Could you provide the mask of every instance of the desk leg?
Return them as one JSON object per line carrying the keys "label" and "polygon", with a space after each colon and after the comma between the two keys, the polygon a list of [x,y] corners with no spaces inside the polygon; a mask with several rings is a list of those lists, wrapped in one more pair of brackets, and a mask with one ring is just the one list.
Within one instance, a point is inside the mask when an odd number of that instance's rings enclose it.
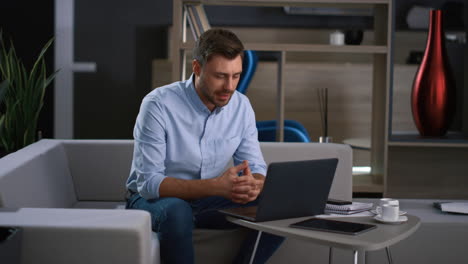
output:
{"label": "desk leg", "polygon": [[353,251],[354,264],[358,264],[358,251],[356,250]]}
{"label": "desk leg", "polygon": [[393,264],[393,262],[391,254],[389,247],[384,248],[386,249],[387,256],[389,264]]}
{"label": "desk leg", "polygon": [[261,237],[262,231],[258,231],[258,233],[257,238],[251,255],[250,262],[248,263],[252,264],[253,264],[253,263],[255,256],[258,245]]}
{"label": "desk leg", "polygon": [[332,264],[333,258],[333,247],[329,247],[329,264]]}

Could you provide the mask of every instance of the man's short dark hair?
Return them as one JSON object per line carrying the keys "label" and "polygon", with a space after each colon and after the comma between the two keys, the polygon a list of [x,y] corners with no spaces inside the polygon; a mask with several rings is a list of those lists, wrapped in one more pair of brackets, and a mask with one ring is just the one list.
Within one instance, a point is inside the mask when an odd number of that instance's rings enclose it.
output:
{"label": "man's short dark hair", "polygon": [[244,47],[242,43],[236,35],[232,32],[228,30],[224,29],[210,29],[202,34],[196,43],[193,53],[193,58],[199,62],[203,66],[210,60],[213,55],[220,55],[228,59],[235,59],[239,54],[243,58]]}

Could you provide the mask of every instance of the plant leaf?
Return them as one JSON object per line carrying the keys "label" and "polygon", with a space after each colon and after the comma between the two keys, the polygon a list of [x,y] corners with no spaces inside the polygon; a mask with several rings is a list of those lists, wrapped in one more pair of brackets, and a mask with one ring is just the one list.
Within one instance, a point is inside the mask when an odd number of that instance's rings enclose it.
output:
{"label": "plant leaf", "polygon": [[53,42],[54,38],[53,38],[49,40],[42,49],[39,55],[34,64],[33,69],[32,67],[31,73],[34,73],[37,69],[37,68],[43,59],[45,53],[49,47]]}
{"label": "plant leaf", "polygon": [[9,84],[8,80],[5,80],[0,83],[0,106],[3,102],[3,100],[7,91]]}

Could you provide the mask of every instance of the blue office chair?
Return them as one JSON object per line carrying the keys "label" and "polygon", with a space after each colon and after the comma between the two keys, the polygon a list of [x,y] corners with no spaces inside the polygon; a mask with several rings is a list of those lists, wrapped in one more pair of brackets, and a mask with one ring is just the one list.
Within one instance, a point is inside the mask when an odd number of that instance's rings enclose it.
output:
{"label": "blue office chair", "polygon": [[[284,142],[310,142],[310,139],[308,135],[303,133],[301,130],[293,127],[285,126],[284,129]],[[264,126],[257,124],[258,135],[259,141],[266,142],[275,142],[276,140],[276,135],[277,127],[275,126]]]}
{"label": "blue office chair", "polygon": [[[304,126],[300,123],[294,120],[284,120],[284,142],[311,142],[310,136]],[[276,120],[266,120],[264,121],[257,121],[256,125],[259,135],[259,141],[276,141],[276,131],[278,128]]]}
{"label": "blue office chair", "polygon": [[[251,50],[244,50],[243,71],[240,78],[237,88],[238,91],[245,94],[255,72],[258,61],[258,57],[255,51]],[[294,120],[284,120],[284,142],[311,142],[310,137],[307,131],[303,125],[298,122]],[[258,137],[259,141],[276,141],[277,121],[275,120],[268,120],[266,121],[257,121],[256,125],[258,132]]]}
{"label": "blue office chair", "polygon": [[240,93],[245,94],[250,83],[255,73],[258,61],[258,57],[256,52],[252,50],[245,50],[244,52],[243,65],[243,70],[238,84],[237,89]]}

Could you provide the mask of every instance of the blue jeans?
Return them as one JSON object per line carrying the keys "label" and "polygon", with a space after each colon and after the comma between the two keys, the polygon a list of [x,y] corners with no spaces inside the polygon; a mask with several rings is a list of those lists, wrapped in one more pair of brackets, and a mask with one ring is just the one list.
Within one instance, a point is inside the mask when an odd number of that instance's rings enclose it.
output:
{"label": "blue jeans", "polygon": [[[244,205],[234,203],[222,197],[210,197],[188,201],[177,198],[168,197],[152,200],[143,199],[139,194],[135,194],[128,199],[127,204],[127,209],[139,209],[147,211],[151,214],[152,228],[154,232],[157,232],[160,242],[160,253],[163,264],[181,263],[186,264],[194,263],[194,251],[192,239],[192,232],[194,228],[223,229],[228,229],[237,228],[238,226],[227,221],[224,215],[216,211],[225,208],[243,207],[257,204],[258,202],[254,201]],[[283,242],[285,238],[263,232],[255,256],[254,263],[265,263],[268,259]],[[252,251],[257,237],[258,231],[251,230],[244,241],[238,254],[233,263],[249,263]]]}

